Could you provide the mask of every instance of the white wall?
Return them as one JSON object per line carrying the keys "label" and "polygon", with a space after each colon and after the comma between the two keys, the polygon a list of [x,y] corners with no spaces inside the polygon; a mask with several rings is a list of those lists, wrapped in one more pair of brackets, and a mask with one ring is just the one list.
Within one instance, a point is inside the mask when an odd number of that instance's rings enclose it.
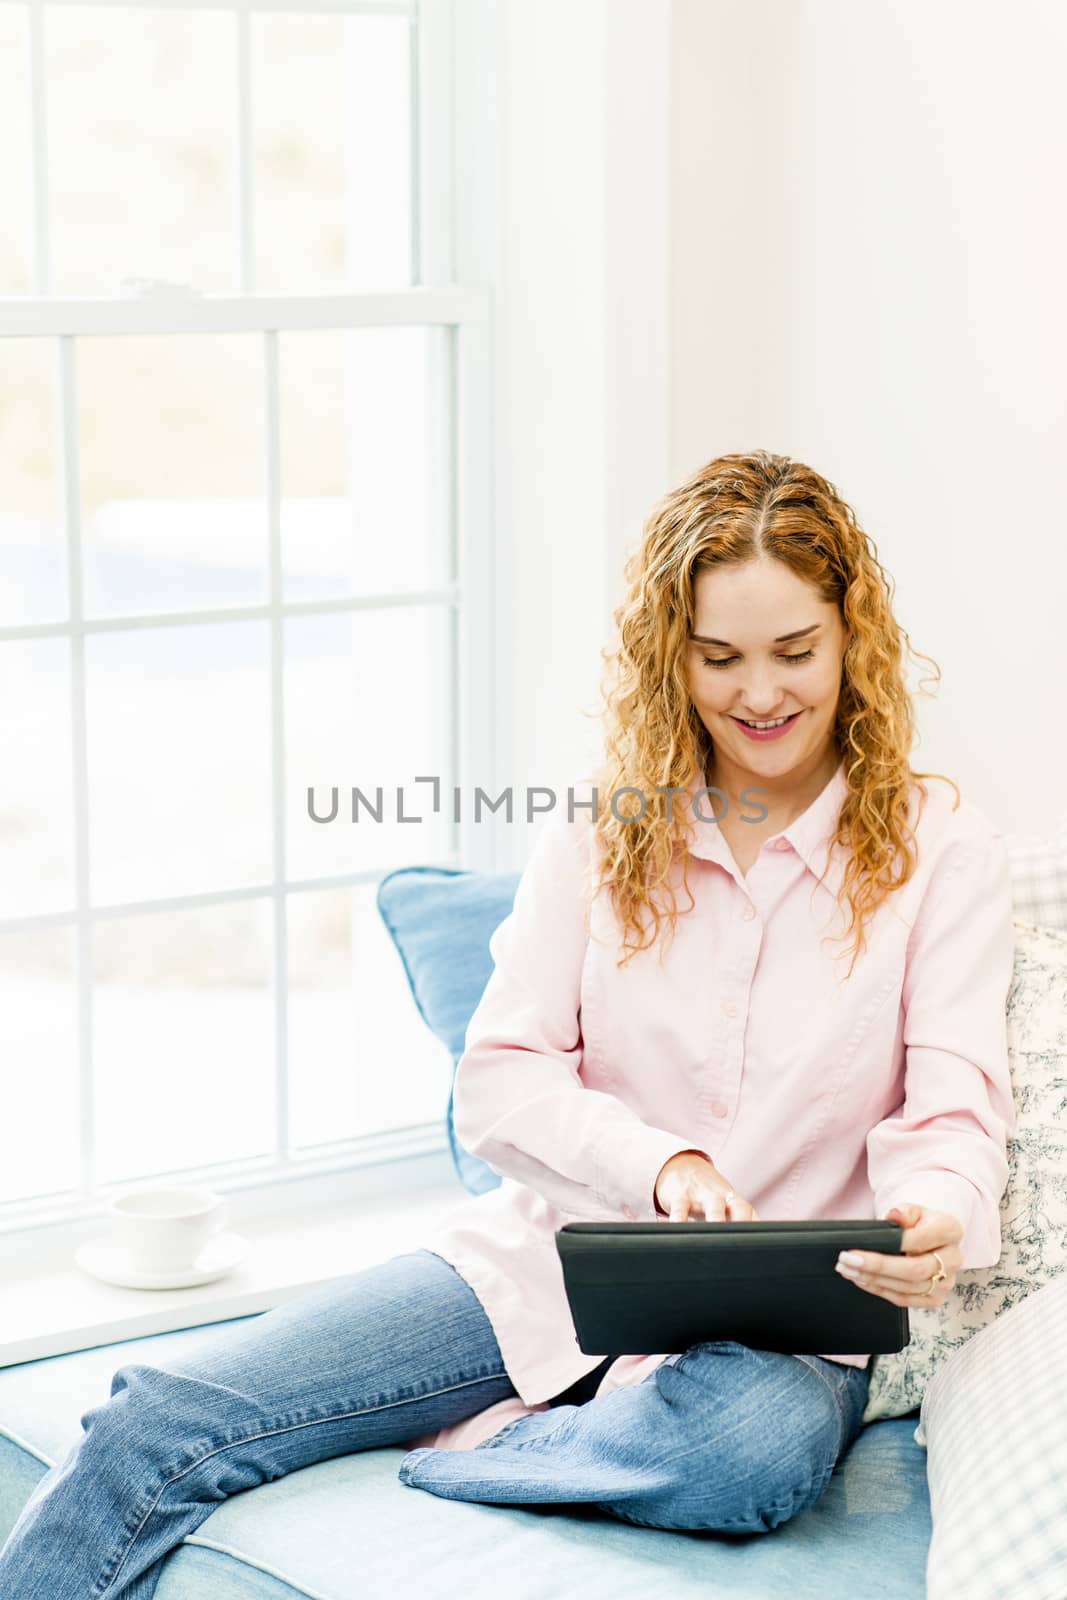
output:
{"label": "white wall", "polygon": [[938,661],[943,673],[936,701],[919,700],[915,767],[946,772],[1003,827],[1038,832],[1067,806],[1067,665],[1062,638],[1067,600],[1067,393],[1062,376],[1067,364],[1067,235],[1062,198],[1067,152],[1067,9],[1056,0],[924,0],[674,0],[672,60],[672,481],[722,451],[763,446],[806,460],[834,482],[875,542],[896,587],[896,612],[915,646]]}
{"label": "white wall", "polygon": [[763,441],[766,350],[766,251],[765,54],[763,30],[753,23],[754,0],[673,0],[670,123],[671,430],[669,471],[672,484],[715,455],[759,447]]}

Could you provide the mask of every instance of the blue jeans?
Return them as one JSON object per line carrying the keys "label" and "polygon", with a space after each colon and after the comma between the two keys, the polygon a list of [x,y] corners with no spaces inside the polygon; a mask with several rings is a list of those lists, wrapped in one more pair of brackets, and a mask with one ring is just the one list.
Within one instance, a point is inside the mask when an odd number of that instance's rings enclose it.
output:
{"label": "blue jeans", "polygon": [[[515,1394],[489,1321],[475,1293],[444,1259],[418,1248],[319,1287],[264,1313],[212,1329],[192,1351],[152,1363],[128,1362],[112,1375],[109,1400],[83,1413],[78,1442],[40,1479],[0,1554],[0,1594],[7,1600],[150,1600],[166,1556],[228,1496],[328,1458],[377,1447],[402,1445]],[[472,1450],[407,1449],[398,1466],[401,1482],[445,1498],[519,1505],[571,1504],[652,1528],[765,1532],[816,1501],[859,1430],[867,1392],[867,1371],[809,1356],[778,1354],[720,1340],[699,1344],[671,1357],[641,1383],[597,1397],[598,1369],[553,1400],[549,1409],[516,1419]]]}

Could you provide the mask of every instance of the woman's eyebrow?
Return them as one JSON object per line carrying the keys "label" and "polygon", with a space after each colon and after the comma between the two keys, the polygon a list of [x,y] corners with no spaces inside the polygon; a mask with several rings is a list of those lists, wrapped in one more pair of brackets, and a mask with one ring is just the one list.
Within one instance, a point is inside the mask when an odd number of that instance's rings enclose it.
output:
{"label": "woman's eyebrow", "polygon": [[[821,624],[817,623],[781,636],[777,636],[773,642],[786,642],[800,638],[817,631]],[[725,641],[692,633],[689,638],[694,642],[728,648],[736,648]]]}

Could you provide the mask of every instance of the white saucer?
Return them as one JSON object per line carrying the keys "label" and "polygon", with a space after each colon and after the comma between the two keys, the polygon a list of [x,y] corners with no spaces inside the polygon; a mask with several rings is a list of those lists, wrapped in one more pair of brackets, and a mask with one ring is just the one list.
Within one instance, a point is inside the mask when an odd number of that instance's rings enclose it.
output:
{"label": "white saucer", "polygon": [[143,1272],[132,1266],[120,1246],[108,1236],[100,1236],[82,1243],[74,1253],[74,1259],[81,1268],[98,1279],[117,1286],[145,1289],[163,1289],[196,1286],[210,1282],[226,1274],[242,1260],[248,1250],[249,1240],[233,1232],[223,1231],[213,1236],[202,1249],[193,1267],[178,1272],[162,1273]]}

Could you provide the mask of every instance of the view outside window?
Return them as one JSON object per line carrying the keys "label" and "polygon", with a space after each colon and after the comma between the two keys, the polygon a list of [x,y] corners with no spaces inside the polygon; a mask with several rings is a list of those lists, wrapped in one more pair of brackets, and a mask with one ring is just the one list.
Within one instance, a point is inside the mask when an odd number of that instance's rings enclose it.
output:
{"label": "view outside window", "polygon": [[[449,1059],[418,1018],[374,905],[375,876],[397,865],[450,859],[448,814],[414,827],[348,821],[350,786],[386,796],[421,772],[453,782],[450,616],[449,458],[451,330],[440,326],[348,326],[338,325],[123,333],[75,331],[63,358],[56,336],[0,337],[0,1056],[7,1065],[0,1142],[0,1204],[78,1187],[82,1052],[91,1066],[96,1183],[271,1155],[277,1127],[276,916],[283,911],[288,1133],[293,1152],[442,1119]],[[41,9],[46,218],[35,218],[29,8],[0,0],[0,135],[7,155],[0,207],[0,296],[135,299],[138,280],[165,280],[177,301],[224,295],[332,296],[413,285],[413,18],[46,3]],[[277,599],[304,608],[279,618],[230,614],[272,602],[272,481],[276,486]],[[87,1001],[79,1008],[77,906],[89,907]],[[316,825],[306,814],[310,784],[325,815],[334,785],[343,797],[337,821]],[[409,603],[338,607],[337,603],[408,595]],[[280,861],[290,893],[268,893]],[[76,571],[68,558],[68,522],[77,532]],[[90,626],[69,628],[72,602]]]}

